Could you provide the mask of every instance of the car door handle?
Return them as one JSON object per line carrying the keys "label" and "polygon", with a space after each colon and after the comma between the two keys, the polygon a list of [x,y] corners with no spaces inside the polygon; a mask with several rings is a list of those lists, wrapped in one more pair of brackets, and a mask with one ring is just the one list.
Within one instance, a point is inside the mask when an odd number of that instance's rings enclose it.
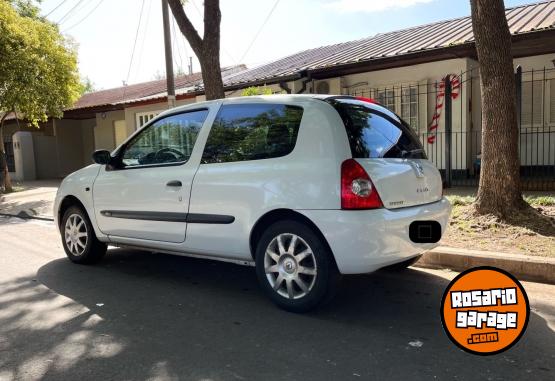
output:
{"label": "car door handle", "polygon": [[167,182],[166,186],[175,187],[180,187],[182,186],[182,182],[178,180],[174,180]]}

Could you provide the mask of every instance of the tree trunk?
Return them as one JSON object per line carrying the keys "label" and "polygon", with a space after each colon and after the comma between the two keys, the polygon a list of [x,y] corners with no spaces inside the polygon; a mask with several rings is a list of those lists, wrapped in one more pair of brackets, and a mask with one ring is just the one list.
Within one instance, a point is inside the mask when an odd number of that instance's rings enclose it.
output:
{"label": "tree trunk", "polygon": [[[206,100],[211,100],[224,98],[225,96],[221,74],[220,62],[219,57],[219,53],[212,53],[205,53],[203,57],[199,57],[199,61],[201,66],[202,75],[205,91]],[[213,51],[213,49],[205,46],[205,50]]]}
{"label": "tree trunk", "polygon": [[205,92],[206,99],[210,100],[224,98],[225,96],[221,75],[220,58],[220,30],[221,14],[219,6],[219,0],[204,0],[204,35],[202,39],[184,12],[183,5],[181,0],[167,0],[173,15],[182,33],[187,39],[191,47],[197,56],[200,62]]}
{"label": "tree trunk", "polygon": [[480,81],[482,105],[482,148],[481,169],[478,194],[475,206],[477,211],[481,214],[491,213],[504,218],[509,217],[517,210],[526,206],[521,194],[520,183],[520,163],[518,153],[518,129],[516,109],[516,95],[511,46],[511,37],[506,18],[503,0],[470,0],[472,12],[472,22],[480,70]]}
{"label": "tree trunk", "polygon": [[5,113],[0,120],[0,169],[2,172],[2,184],[5,192],[8,193],[13,191],[11,180],[9,174],[9,169],[8,169],[6,157],[4,145],[3,132],[4,121],[9,113]]}

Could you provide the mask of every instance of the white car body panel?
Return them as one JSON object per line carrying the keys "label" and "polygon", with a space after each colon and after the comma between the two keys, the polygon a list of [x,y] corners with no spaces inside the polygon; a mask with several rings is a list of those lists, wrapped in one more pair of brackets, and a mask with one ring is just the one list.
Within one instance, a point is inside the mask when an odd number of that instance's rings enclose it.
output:
{"label": "white car body panel", "polygon": [[[277,209],[340,209],[339,185],[340,168],[337,164],[350,156],[348,144],[338,144],[333,142],[346,141],[345,131],[334,128],[330,122],[341,123],[340,119],[328,105],[318,100],[306,99],[292,103],[285,100],[279,103],[299,105],[305,108],[295,148],[289,155],[270,159],[212,164],[201,164],[195,178],[191,198],[191,213],[221,214],[235,216],[235,223],[226,225],[188,224],[187,229],[188,238],[185,243],[185,250],[197,253],[212,253],[219,256],[241,259],[252,259],[248,238],[253,227],[258,219],[268,212]],[[232,100],[236,103],[248,101],[248,97]],[[237,237],[247,237],[247,239],[237,239]],[[318,139],[311,138],[318,135]]]}
{"label": "white car body panel", "polygon": [[[124,242],[138,244],[143,244],[147,241],[151,241],[167,243],[181,243],[185,241],[187,223],[106,217],[100,213],[107,210],[122,210],[134,212],[148,211],[155,212],[188,213],[190,194],[193,178],[197,170],[205,140],[209,129],[203,127],[211,125],[218,111],[220,102],[214,102],[206,107],[201,106],[189,107],[189,110],[202,109],[208,108],[209,112],[190,157],[187,162],[181,165],[145,167],[120,170],[110,170],[102,169],[94,184],[94,202],[96,219],[100,230],[110,237],[111,242]],[[169,187],[166,183],[177,180],[182,183],[182,187]],[[173,110],[162,114],[152,122],[173,113]]]}
{"label": "white car body panel", "polygon": [[92,164],[69,175],[63,180],[58,189],[53,206],[55,225],[59,226],[60,220],[63,216],[60,215],[60,206],[62,202],[66,197],[71,196],[76,198],[82,203],[86,210],[96,234],[100,241],[107,241],[108,239],[98,228],[95,218],[92,191],[94,182],[102,166],[96,164]]}
{"label": "white car body panel", "polygon": [[344,274],[355,274],[372,272],[382,267],[404,261],[420,254],[437,246],[437,244],[416,244],[409,239],[409,226],[411,222],[418,220],[434,220],[440,223],[443,233],[447,227],[451,207],[448,200],[444,198],[438,202],[405,208],[390,210],[384,208],[372,210],[298,210],[319,227],[331,248],[340,272]]}
{"label": "white car body panel", "polygon": [[[154,121],[171,113],[208,107],[210,112],[199,134],[191,158],[184,165],[108,171],[103,166],[93,165],[76,172],[65,179],[57,194],[55,208],[57,212],[65,196],[74,196],[83,203],[99,239],[116,245],[136,247],[154,251],[247,263],[253,260],[249,239],[256,222],[267,213],[279,209],[295,211],[309,219],[321,232],[332,250],[340,271],[345,274],[369,272],[420,254],[437,244],[415,244],[408,237],[408,226],[414,220],[434,220],[440,222],[444,233],[451,205],[441,196],[441,179],[436,168],[427,160],[397,159],[357,159],[371,177],[386,207],[374,210],[341,210],[340,183],[342,162],[352,156],[343,122],[332,106],[312,96],[284,96],[234,98],[184,106],[159,115]],[[303,107],[304,111],[295,147],[289,155],[276,158],[237,162],[201,164],[202,153],[213,122],[221,105],[241,103],[289,104]],[[103,210],[153,211],[232,216],[234,222],[221,224],[135,220],[107,217],[99,214]],[[168,180],[181,180],[184,186],[178,190],[165,187]],[[421,164],[425,177],[416,178],[412,162]],[[387,205],[402,199],[404,204]],[[417,189],[426,190],[418,194]]]}
{"label": "white car body panel", "polygon": [[442,184],[441,177],[437,168],[429,160],[415,159],[401,159],[392,158],[388,159],[356,159],[363,167],[369,175],[376,187],[384,205],[387,209],[401,208],[439,201],[442,197]]}

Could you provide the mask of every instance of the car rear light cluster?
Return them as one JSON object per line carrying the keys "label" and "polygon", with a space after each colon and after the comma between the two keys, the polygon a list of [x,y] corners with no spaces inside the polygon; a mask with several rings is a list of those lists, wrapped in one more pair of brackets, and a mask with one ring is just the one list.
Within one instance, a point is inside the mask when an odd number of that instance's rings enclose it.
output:
{"label": "car rear light cluster", "polygon": [[369,176],[361,165],[355,159],[348,159],[343,162],[341,166],[341,205],[342,209],[373,209],[383,207],[380,197]]}
{"label": "car rear light cluster", "polygon": [[369,103],[376,104],[380,104],[377,101],[371,98],[363,97],[355,97],[357,100]]}

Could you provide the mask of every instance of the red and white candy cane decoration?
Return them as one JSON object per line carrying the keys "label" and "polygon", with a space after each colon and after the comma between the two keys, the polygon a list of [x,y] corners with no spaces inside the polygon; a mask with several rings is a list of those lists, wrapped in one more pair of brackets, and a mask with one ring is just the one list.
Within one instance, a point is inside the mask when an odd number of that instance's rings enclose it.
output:
{"label": "red and white candy cane decoration", "polygon": [[431,121],[428,129],[429,135],[427,139],[429,144],[433,144],[436,140],[437,130],[443,107],[444,103],[445,93],[445,81],[447,77],[451,77],[451,97],[453,100],[457,99],[459,95],[460,83],[460,77],[453,74],[449,74],[443,78],[437,86],[438,90],[436,97],[435,111]]}

